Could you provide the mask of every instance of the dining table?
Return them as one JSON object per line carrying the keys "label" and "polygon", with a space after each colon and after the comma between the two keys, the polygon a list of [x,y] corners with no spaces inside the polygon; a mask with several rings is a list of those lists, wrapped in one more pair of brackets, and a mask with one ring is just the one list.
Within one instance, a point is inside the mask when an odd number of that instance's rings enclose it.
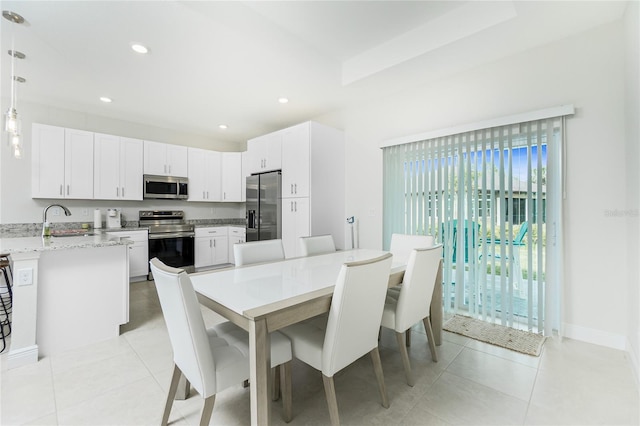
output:
{"label": "dining table", "polygon": [[[290,325],[329,311],[334,287],[342,265],[349,262],[368,260],[384,255],[386,251],[367,249],[350,249],[312,256],[292,258],[283,260],[200,272],[189,274],[200,303],[249,332],[250,368],[250,404],[252,425],[266,425],[270,424],[270,333]],[[431,320],[436,345],[441,345],[442,315],[442,285],[435,285],[431,306]],[[406,266],[405,262],[393,262],[389,274],[389,288],[401,284]],[[436,283],[442,283],[442,266],[441,262]]]}

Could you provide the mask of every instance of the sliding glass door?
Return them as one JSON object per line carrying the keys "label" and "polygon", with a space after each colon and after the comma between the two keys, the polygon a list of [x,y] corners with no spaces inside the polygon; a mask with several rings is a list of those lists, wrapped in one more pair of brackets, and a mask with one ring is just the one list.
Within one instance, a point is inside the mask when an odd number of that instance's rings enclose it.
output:
{"label": "sliding glass door", "polygon": [[474,131],[384,148],[384,244],[388,249],[391,233],[432,234],[443,246],[444,270],[443,294],[445,312],[460,313],[491,321],[542,332],[545,314],[545,292],[553,291],[555,300],[559,283],[552,277],[551,288],[547,285],[549,251],[555,253],[557,239],[548,247],[549,218],[553,219],[553,235],[557,236],[562,198],[557,196],[560,179],[562,127],[562,118],[529,122]]}

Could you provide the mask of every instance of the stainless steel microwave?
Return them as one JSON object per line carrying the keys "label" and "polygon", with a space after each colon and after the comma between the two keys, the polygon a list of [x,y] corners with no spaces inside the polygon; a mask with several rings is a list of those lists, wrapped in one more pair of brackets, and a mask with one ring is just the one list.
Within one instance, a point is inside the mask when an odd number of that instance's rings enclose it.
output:
{"label": "stainless steel microwave", "polygon": [[144,175],[143,180],[143,199],[188,199],[188,178],[182,177],[177,177],[153,175]]}

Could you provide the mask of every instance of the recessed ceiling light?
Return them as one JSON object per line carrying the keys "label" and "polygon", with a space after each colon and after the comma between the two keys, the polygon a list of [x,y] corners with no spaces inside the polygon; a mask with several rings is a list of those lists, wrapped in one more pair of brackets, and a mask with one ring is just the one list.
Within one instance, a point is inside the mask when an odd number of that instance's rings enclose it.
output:
{"label": "recessed ceiling light", "polygon": [[278,97],[278,102],[282,104],[285,104],[289,102],[289,99],[285,97],[280,97],[279,99]]}
{"label": "recessed ceiling light", "polygon": [[229,127],[228,126],[224,124],[220,124],[218,127],[219,127],[219,129],[225,130]]}
{"label": "recessed ceiling light", "polygon": [[143,54],[144,54],[148,53],[149,49],[145,46],[141,44],[137,43],[133,43],[131,46],[132,50],[133,50],[138,53]]}
{"label": "recessed ceiling light", "polygon": [[101,101],[105,103],[111,103],[112,101],[112,99],[108,97],[103,96],[99,98],[100,100]]}

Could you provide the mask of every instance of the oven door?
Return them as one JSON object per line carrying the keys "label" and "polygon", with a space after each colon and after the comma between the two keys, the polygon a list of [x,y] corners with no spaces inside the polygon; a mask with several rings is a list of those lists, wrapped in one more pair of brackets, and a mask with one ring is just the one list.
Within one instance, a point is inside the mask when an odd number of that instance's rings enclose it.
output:
{"label": "oven door", "polygon": [[193,269],[194,261],[194,233],[183,234],[149,234],[149,259],[156,257],[168,266],[187,269],[190,271]]}

